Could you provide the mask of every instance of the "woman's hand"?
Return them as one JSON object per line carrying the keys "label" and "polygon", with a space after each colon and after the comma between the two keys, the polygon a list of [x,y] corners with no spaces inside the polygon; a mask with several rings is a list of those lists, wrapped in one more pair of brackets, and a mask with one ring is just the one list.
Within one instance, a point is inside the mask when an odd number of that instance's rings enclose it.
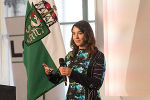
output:
{"label": "woman's hand", "polygon": [[45,71],[46,75],[50,75],[51,73],[54,69],[49,68],[46,64],[43,64]]}
{"label": "woman's hand", "polygon": [[70,75],[72,71],[72,69],[68,67],[60,67],[59,70],[61,74],[62,75],[66,76],[70,76]]}

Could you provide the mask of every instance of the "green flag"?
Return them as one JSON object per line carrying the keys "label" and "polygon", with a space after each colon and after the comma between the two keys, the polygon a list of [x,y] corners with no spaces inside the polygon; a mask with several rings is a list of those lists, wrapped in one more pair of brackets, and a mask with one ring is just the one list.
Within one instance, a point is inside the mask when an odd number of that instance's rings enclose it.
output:
{"label": "green flag", "polygon": [[[45,63],[46,64],[52,68],[56,70],[59,65],[58,60],[60,58],[65,56],[65,51],[63,42],[60,29],[60,25],[59,25],[57,16],[56,7],[53,0],[47,0],[49,1],[44,0],[38,1],[40,0],[29,0],[27,4],[27,8],[25,20],[26,20],[25,25],[24,44],[24,64],[26,68],[27,76],[27,99],[30,100],[34,100],[41,96],[44,93],[48,91],[57,85],[52,83],[48,80],[46,74],[45,76],[44,67],[41,65]],[[61,80],[59,83],[60,83],[63,81]]]}

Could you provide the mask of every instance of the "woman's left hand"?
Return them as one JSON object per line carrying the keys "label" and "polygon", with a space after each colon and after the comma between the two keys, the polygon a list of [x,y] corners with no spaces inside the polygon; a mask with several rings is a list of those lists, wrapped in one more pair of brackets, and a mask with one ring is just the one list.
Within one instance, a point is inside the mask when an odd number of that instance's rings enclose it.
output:
{"label": "woman's left hand", "polygon": [[60,67],[59,70],[61,74],[62,75],[66,76],[70,76],[72,71],[72,69],[68,67]]}

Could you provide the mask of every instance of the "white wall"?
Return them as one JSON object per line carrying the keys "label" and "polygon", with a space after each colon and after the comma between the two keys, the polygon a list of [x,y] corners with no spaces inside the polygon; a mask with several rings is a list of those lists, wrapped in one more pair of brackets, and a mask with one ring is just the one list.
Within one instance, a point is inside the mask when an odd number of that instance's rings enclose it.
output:
{"label": "white wall", "polygon": [[129,60],[127,68],[126,83],[125,88],[126,86],[126,90],[128,94],[128,95],[132,95],[137,96],[135,95],[146,96],[150,96],[150,77],[149,79],[150,73],[150,44],[149,46],[150,40],[150,12],[149,14],[150,8],[150,0],[141,0],[140,3],[138,12],[137,17],[136,24],[134,30],[134,36],[132,40],[132,46],[131,48]]}

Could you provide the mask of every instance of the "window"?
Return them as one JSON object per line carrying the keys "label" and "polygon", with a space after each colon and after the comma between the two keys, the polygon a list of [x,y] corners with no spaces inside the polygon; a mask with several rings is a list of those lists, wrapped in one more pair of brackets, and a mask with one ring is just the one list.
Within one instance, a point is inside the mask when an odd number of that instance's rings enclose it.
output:
{"label": "window", "polygon": [[26,10],[25,11],[26,8],[27,0],[5,0],[5,17],[9,17],[20,16],[25,16]]}

